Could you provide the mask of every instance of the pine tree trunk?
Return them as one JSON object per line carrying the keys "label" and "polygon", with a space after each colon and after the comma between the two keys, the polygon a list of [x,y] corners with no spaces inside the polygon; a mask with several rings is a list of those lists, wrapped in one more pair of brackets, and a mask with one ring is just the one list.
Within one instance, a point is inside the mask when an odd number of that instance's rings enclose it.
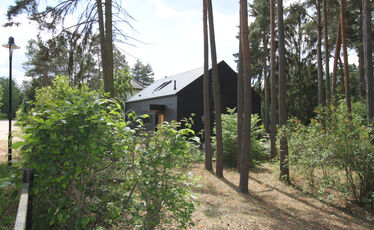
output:
{"label": "pine tree trunk", "polygon": [[100,0],[96,0],[98,15],[99,32],[100,44],[101,63],[103,75],[105,74],[107,70],[105,69],[107,68],[106,61],[106,54],[105,49],[106,51],[105,44],[106,46],[105,40],[105,36],[104,19],[104,15],[102,5],[102,1]]}
{"label": "pine tree trunk", "polygon": [[106,0],[105,3],[105,45],[106,59],[107,59],[105,63],[106,67],[106,70],[104,74],[104,88],[105,92],[109,92],[111,97],[114,97],[115,94],[114,89],[113,68],[113,43],[112,22],[112,0]]}
{"label": "pine tree trunk", "polygon": [[216,176],[219,178],[223,178],[223,153],[222,132],[221,109],[221,104],[220,85],[218,73],[217,59],[216,50],[215,39],[214,28],[213,13],[212,4],[211,0],[207,0],[207,7],[208,11],[210,43],[211,48],[212,68],[214,94],[215,121],[216,123],[216,141],[217,145],[216,164]]}
{"label": "pine tree trunk", "polygon": [[360,44],[358,46],[358,61],[359,79],[359,87],[358,85],[359,97],[361,102],[365,102],[365,82],[364,65],[364,55],[363,46],[364,45]]}
{"label": "pine tree trunk", "polygon": [[[102,64],[103,75],[104,81],[104,91],[109,92],[111,97],[115,96],[114,95],[113,68],[113,44],[112,35],[113,37],[112,30],[112,0],[105,0],[105,15],[102,7],[102,0],[96,0],[97,7],[98,13],[99,30],[100,42],[100,49]],[[104,20],[104,15],[105,17],[105,23]]]}
{"label": "pine tree trunk", "polygon": [[46,69],[43,74],[43,77],[45,86],[48,86],[49,85],[48,78],[48,72]]}
{"label": "pine tree trunk", "polygon": [[205,153],[205,169],[209,171],[213,171],[212,162],[212,157],[211,138],[210,115],[210,98],[209,85],[210,87],[209,80],[209,50],[208,37],[207,14],[207,7],[206,0],[203,0],[203,24],[204,46],[204,100],[204,131]]}
{"label": "pine tree trunk", "polygon": [[265,116],[264,122],[265,132],[268,133],[269,133],[269,88],[268,84],[267,67],[267,45],[266,32],[264,29],[263,36],[263,47],[264,51],[263,64],[264,82],[264,94],[265,98],[264,103],[264,110]]}
{"label": "pine tree trunk", "polygon": [[283,22],[283,0],[278,0],[277,14],[279,46],[278,50],[279,56],[278,75],[279,81],[278,85],[279,89],[278,104],[279,110],[278,108],[279,113],[280,143],[280,180],[287,182],[285,183],[290,183],[288,161],[288,144],[287,137],[284,131],[282,130],[286,124],[287,120],[286,95],[286,77],[285,68],[286,64],[285,53],[284,25]]}
{"label": "pine tree trunk", "polygon": [[340,19],[338,23],[338,28],[336,40],[334,56],[334,60],[332,78],[332,98],[334,98],[336,93],[337,78],[338,62],[340,58],[341,42],[341,28]]}
{"label": "pine tree trunk", "polygon": [[275,52],[276,49],[275,44],[275,25],[274,4],[274,0],[270,0],[270,18],[271,40],[271,54],[270,58],[271,72],[271,125],[270,130],[271,152],[271,159],[275,158],[277,156],[276,141],[276,111],[277,107],[276,88],[276,73]]}
{"label": "pine tree trunk", "polygon": [[367,118],[368,124],[371,124],[374,114],[374,110],[373,85],[372,81],[373,77],[372,56],[372,49],[371,44],[372,46],[371,35],[371,15],[370,2],[367,0],[362,0],[363,16],[363,30],[364,52],[364,70],[366,81],[366,96],[367,114]]}
{"label": "pine tree trunk", "polygon": [[[363,42],[358,42],[357,47],[358,68],[359,75],[358,88],[359,97],[359,101],[363,103],[366,101],[365,98],[365,84],[364,65],[364,59]],[[359,36],[363,37],[363,23],[359,23],[359,33],[358,31]],[[361,5],[360,10],[360,17],[359,21],[363,22],[363,10]]]}
{"label": "pine tree trunk", "polygon": [[341,0],[340,2],[341,6],[340,11],[341,33],[342,43],[343,53],[344,63],[344,67],[345,87],[345,94],[347,107],[347,111],[350,115],[351,111],[351,104],[350,91],[349,75],[348,62],[347,43],[346,38],[345,19],[345,0]]}
{"label": "pine tree trunk", "polygon": [[341,92],[340,91],[341,95],[344,95],[345,91],[345,83],[344,68],[343,63],[341,59],[341,57],[339,57],[339,65],[341,76],[341,84],[340,88]]}
{"label": "pine tree trunk", "polygon": [[324,100],[323,81],[322,61],[321,47],[322,33],[321,19],[320,4],[320,0],[316,0],[317,20],[317,58],[318,78],[318,103],[319,105],[323,104]]}
{"label": "pine tree trunk", "polygon": [[[242,142],[243,128],[243,114],[244,94],[244,89],[243,68],[243,57],[242,53],[241,36],[239,36],[239,58],[238,69],[237,92],[237,137],[238,135],[237,142],[237,168],[240,173],[241,165]],[[241,32],[238,33],[241,34]]]}
{"label": "pine tree trunk", "polygon": [[324,38],[325,56],[325,67],[326,83],[325,88],[326,104],[328,107],[330,100],[330,83],[329,64],[329,59],[330,54],[328,44],[328,27],[327,20],[328,22],[327,15],[327,0],[323,0],[323,11],[324,17],[323,15],[324,21]]}
{"label": "pine tree trunk", "polygon": [[248,184],[249,162],[250,153],[251,117],[251,93],[250,60],[250,56],[248,30],[248,17],[247,0],[240,0],[240,21],[242,49],[243,59],[244,93],[244,100],[243,123],[243,132],[241,166],[239,188],[240,193],[248,193]]}

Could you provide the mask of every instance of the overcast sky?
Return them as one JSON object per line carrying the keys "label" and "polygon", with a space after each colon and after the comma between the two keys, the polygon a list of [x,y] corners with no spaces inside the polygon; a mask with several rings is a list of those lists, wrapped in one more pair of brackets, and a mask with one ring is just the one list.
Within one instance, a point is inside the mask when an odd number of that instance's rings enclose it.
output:
{"label": "overcast sky", "polygon": [[[137,57],[145,63],[149,63],[153,68],[156,79],[186,71],[203,65],[202,8],[202,0],[122,0],[122,5],[135,20],[131,23],[136,32],[124,27],[124,33],[136,38],[142,42],[131,42],[135,46],[119,44],[121,50],[125,52],[126,58],[131,66]],[[236,38],[239,19],[239,0],[213,0],[214,17],[216,34],[217,52],[218,61],[224,60],[235,70],[235,65],[233,53],[237,52],[238,46],[238,41]],[[29,23],[23,15],[23,23],[20,27],[8,28],[1,27],[0,40],[1,45],[7,43],[9,36],[13,36],[17,45],[22,48],[15,51],[13,57],[13,75],[20,84],[22,80],[25,72],[21,65],[27,60],[25,54],[27,41],[36,37],[37,33],[36,26]],[[1,46],[0,53],[0,76],[8,76],[9,72],[8,50]],[[0,8],[0,24],[3,25],[7,20],[5,15],[9,5],[13,4],[14,1],[8,0],[2,0]],[[287,5],[294,0],[284,0],[284,4]]]}

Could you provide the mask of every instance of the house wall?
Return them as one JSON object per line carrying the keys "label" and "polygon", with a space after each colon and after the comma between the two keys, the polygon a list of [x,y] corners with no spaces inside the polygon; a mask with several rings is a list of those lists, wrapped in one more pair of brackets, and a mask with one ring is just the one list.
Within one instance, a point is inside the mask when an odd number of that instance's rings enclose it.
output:
{"label": "house wall", "polygon": [[177,117],[178,121],[185,118],[190,118],[192,114],[194,114],[193,118],[194,122],[193,128],[196,133],[201,130],[203,126],[202,117],[204,112],[203,101],[203,79],[204,78],[200,77],[186,87],[177,94],[178,105],[177,108]]}
{"label": "house wall", "polygon": [[[189,118],[193,112],[194,114],[194,124],[193,128],[196,133],[203,129],[204,102],[203,95],[203,75],[178,93],[178,106],[177,115],[178,121],[184,118]],[[227,108],[235,108],[237,105],[237,73],[232,70],[226,63],[222,62],[218,64],[218,70],[220,82],[221,104],[221,113],[227,113]],[[209,71],[210,89],[210,108],[211,126],[213,129],[214,119],[215,121],[214,112],[213,85],[212,78],[212,70]],[[261,97],[252,89],[252,113],[261,114]]]}
{"label": "house wall", "polygon": [[126,111],[134,111],[139,115],[147,114],[151,116],[150,117],[149,121],[145,122],[145,128],[149,130],[154,130],[156,126],[157,112],[150,112],[149,108],[151,104],[163,105],[165,106],[164,117],[165,121],[168,121],[177,120],[177,98],[176,94],[171,96],[163,97],[159,98],[155,98],[141,101],[130,102],[126,103]]}
{"label": "house wall", "polygon": [[[203,75],[196,80],[178,93],[178,119],[187,118],[191,116],[191,112],[195,114],[194,118],[194,124],[193,128],[196,132],[200,132],[203,128],[204,103],[203,94]],[[218,64],[218,70],[220,82],[221,104],[221,113],[226,113],[227,108],[232,108],[236,107],[237,95],[236,85],[237,79],[236,74],[226,63],[222,62]],[[210,105],[211,123],[211,127],[213,127],[214,119],[214,108],[213,91],[212,72],[210,69],[209,73],[210,89]]]}
{"label": "house wall", "polygon": [[[148,123],[145,123],[146,128],[150,130],[154,130],[156,126],[157,113],[149,111],[150,104],[165,105],[164,117],[165,121],[170,121],[175,120],[179,121],[184,118],[190,118],[192,113],[196,115],[193,117],[194,123],[193,128],[197,134],[203,127],[204,102],[203,97],[203,76],[198,78],[175,95],[144,100],[142,101],[126,102],[126,111],[132,110],[137,112],[138,115],[145,114],[150,114],[151,117]],[[221,62],[218,64],[218,68],[221,90],[221,112],[226,114],[227,108],[233,108],[237,106],[237,75],[225,62]],[[261,110],[261,97],[252,89],[252,113],[258,113],[260,116]],[[212,70],[209,71],[210,81],[210,102],[211,126],[213,129],[214,117],[213,83],[212,80]],[[176,85],[178,86],[178,81]]]}

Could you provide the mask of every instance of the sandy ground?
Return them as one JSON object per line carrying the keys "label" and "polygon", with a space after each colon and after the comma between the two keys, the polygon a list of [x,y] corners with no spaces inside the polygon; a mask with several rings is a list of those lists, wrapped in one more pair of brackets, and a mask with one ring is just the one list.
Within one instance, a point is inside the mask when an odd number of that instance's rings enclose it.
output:
{"label": "sandy ground", "polygon": [[[9,121],[7,120],[0,120],[0,162],[2,162],[7,161],[8,145],[8,137]],[[15,124],[16,121],[12,121],[12,131],[13,135],[17,135],[13,139],[13,141],[17,141],[21,139],[18,137],[17,136],[18,135],[20,128],[17,126]],[[18,152],[14,150],[15,154]]]}
{"label": "sandy ground", "polygon": [[250,171],[249,182],[249,194],[245,195],[237,192],[239,180],[239,174],[233,170],[225,170],[224,175],[225,179],[219,179],[213,174],[204,170],[202,164],[193,166],[192,171],[194,175],[203,177],[193,191],[197,194],[200,205],[194,213],[192,218],[197,225],[189,229],[282,229],[286,230],[301,229],[335,229],[361,229],[363,230],[374,229],[374,217],[358,206],[348,207],[339,207],[336,205],[323,203],[320,201],[303,193],[292,187],[281,183],[278,179],[278,171],[273,164],[264,164],[261,170],[255,173]]}
{"label": "sandy ground", "polygon": [[[7,120],[0,120],[0,140],[5,140],[5,142],[8,138],[9,121]],[[16,121],[13,120],[12,123],[12,130],[16,131],[19,130],[21,129],[17,126],[15,124]]]}

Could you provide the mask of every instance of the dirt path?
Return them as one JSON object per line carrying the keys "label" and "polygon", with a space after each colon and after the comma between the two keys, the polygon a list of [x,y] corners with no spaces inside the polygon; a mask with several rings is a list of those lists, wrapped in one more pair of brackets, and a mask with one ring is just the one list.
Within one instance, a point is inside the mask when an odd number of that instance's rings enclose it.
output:
{"label": "dirt path", "polygon": [[212,174],[204,170],[202,165],[197,165],[191,169],[195,176],[202,176],[202,181],[198,181],[199,185],[192,190],[197,194],[200,205],[195,212],[193,218],[196,224],[192,229],[300,229],[374,229],[374,223],[373,216],[371,216],[361,209],[357,210],[353,213],[344,209],[325,204],[316,199],[309,197],[297,190],[278,181],[278,175],[273,165],[269,164],[265,164],[261,170],[256,173],[250,172],[249,186],[250,192],[247,196],[237,192],[239,177],[238,172],[226,170],[224,173],[225,179],[218,179]]}

